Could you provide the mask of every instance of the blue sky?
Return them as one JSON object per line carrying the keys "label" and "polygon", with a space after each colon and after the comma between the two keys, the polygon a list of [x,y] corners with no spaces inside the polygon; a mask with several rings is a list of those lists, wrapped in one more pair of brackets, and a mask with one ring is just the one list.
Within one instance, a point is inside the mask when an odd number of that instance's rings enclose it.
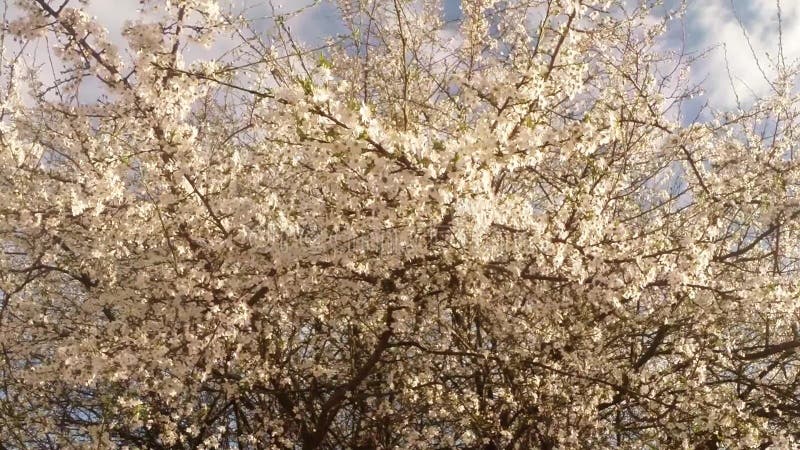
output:
{"label": "blue sky", "polygon": [[[762,70],[769,76],[775,75],[769,58],[775,59],[778,54],[779,44],[778,9],[776,0],[695,0],[690,5],[686,19],[686,29],[687,43],[690,49],[698,51],[708,48],[715,48],[695,69],[695,81],[707,77],[707,96],[711,103],[723,108],[733,107],[735,102],[730,79],[742,101],[747,101],[755,95],[763,95],[769,92],[769,84],[763,79]],[[800,52],[800,0],[783,0],[781,4],[782,38],[785,61],[790,65],[796,62]],[[730,78],[726,66],[730,68]]]}
{"label": "blue sky", "polygon": [[[778,29],[778,1],[771,0],[689,0],[686,16],[682,22],[676,22],[672,33],[664,37],[664,48],[679,48],[684,35],[687,50],[698,52],[709,50],[709,54],[692,68],[692,80],[704,83],[705,95],[699,102],[707,100],[714,108],[727,109],[735,107],[734,87],[742,103],[749,103],[755,96],[768,94],[769,87],[762,74],[762,69],[769,76],[773,75],[768,55],[775,57],[779,48]],[[800,0],[781,0],[781,11],[784,53],[787,63],[795,62],[800,54]],[[324,4],[308,16],[300,19],[292,29],[309,41],[316,41],[336,31],[336,10],[331,4]],[[444,0],[445,20],[451,20],[459,18],[461,0]]]}
{"label": "blue sky", "polygon": [[[731,85],[731,79],[740,98],[746,103],[755,96],[767,94],[770,88],[761,75],[762,70],[771,76],[767,54],[776,55],[778,47],[777,0],[688,0],[688,10],[683,22],[683,30],[675,30],[664,41],[665,48],[680,48],[680,37],[685,34],[687,49],[695,51],[712,49],[707,57],[693,67],[692,76],[694,81],[705,80],[706,95],[701,101],[708,100],[712,106],[721,109],[735,108],[735,99]],[[339,30],[336,9],[328,0],[321,0],[320,4],[289,22],[293,32],[308,44],[318,43]],[[118,35],[125,21],[131,17],[139,6],[137,0],[92,0],[89,7],[102,23],[106,24],[113,35]],[[787,62],[795,62],[800,54],[800,0],[781,0],[784,51]],[[461,0],[443,0],[446,20],[458,19]],[[283,10],[296,9],[314,2],[314,0],[284,0]],[[233,0],[253,7],[267,13],[266,0]],[[749,46],[745,36],[751,41]],[[730,67],[730,76],[726,67]]]}

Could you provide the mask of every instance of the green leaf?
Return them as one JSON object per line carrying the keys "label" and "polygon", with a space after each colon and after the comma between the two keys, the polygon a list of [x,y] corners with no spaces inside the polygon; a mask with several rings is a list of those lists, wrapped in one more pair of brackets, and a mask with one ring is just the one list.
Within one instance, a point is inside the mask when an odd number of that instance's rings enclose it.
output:
{"label": "green leaf", "polygon": [[311,95],[313,91],[313,84],[310,78],[305,78],[300,82],[304,92],[307,95]]}
{"label": "green leaf", "polygon": [[325,55],[321,54],[320,54],[317,61],[317,66],[322,68],[331,69],[332,67],[332,62],[325,57]]}

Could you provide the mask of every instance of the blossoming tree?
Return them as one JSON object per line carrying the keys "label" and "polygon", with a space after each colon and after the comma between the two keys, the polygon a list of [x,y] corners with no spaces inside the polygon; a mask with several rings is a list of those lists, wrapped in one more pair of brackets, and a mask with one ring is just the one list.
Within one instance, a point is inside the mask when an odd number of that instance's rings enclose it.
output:
{"label": "blossoming tree", "polygon": [[258,449],[411,448],[511,449],[600,448],[792,448],[800,438],[800,285],[795,276],[798,256],[798,108],[793,67],[776,58],[773,94],[744,109],[689,126],[681,108],[694,90],[687,82],[688,55],[660,50],[658,37],[671,24],[661,6],[621,0],[477,0],[461,2],[462,16],[448,23],[437,0],[339,0],[340,32],[321,48],[306,48],[292,33],[293,13],[277,8],[248,9],[215,0],[145,0],[118,40],[86,11],[86,1],[15,0],[4,20],[0,104],[0,448]]}

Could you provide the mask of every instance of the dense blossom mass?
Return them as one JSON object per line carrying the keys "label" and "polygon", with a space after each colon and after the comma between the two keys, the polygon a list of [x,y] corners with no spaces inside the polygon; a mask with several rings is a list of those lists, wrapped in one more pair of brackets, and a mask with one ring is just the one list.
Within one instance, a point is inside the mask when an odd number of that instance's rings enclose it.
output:
{"label": "dense blossom mass", "polygon": [[[790,449],[800,445],[800,283],[797,279],[800,213],[796,70],[779,52],[760,63],[770,78],[771,95],[700,122],[689,116],[691,54],[665,49],[661,37],[682,13],[645,0],[464,0],[456,19],[434,0],[343,0],[304,7],[208,0],[144,0],[122,30],[110,30],[90,13],[91,0],[8,0],[2,32],[3,52],[0,67],[0,448],[255,449],[679,449]],[[316,8],[336,8],[336,31],[323,46],[305,45],[293,26]]]}

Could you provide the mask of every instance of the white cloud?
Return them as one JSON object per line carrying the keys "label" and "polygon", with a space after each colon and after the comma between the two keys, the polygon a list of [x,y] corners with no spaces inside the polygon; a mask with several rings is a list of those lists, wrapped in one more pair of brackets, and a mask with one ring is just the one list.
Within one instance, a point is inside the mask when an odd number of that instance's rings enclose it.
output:
{"label": "white cloud", "polygon": [[778,12],[775,0],[740,0],[732,3],[728,0],[705,0],[691,3],[687,15],[687,44],[696,50],[715,47],[708,56],[693,67],[695,82],[707,77],[704,83],[706,94],[711,106],[721,109],[736,108],[736,93],[743,104],[751,102],[755,97],[769,94],[770,87],[766,77],[773,80],[776,74],[775,66],[780,46],[778,42],[782,41],[785,60],[788,65],[795,63],[800,54],[800,2],[795,0],[784,0],[781,5],[782,13],[782,39],[779,39]]}
{"label": "white cloud", "polygon": [[122,33],[126,21],[137,18],[137,10],[140,6],[138,0],[95,0],[88,3],[87,9],[87,13],[97,18],[97,22],[103,25],[109,33],[109,37],[114,44],[120,46],[125,43]]}
{"label": "white cloud", "polygon": [[[720,109],[730,109],[736,106],[735,90],[742,102],[748,104],[754,97],[769,94],[770,88],[761,70],[769,77],[775,77],[773,62],[778,54],[779,40],[776,0],[732,0],[696,0],[689,0],[686,22],[687,48],[697,51],[713,48],[709,55],[695,64],[692,77],[695,82],[704,81],[706,96],[711,106]],[[328,37],[343,31],[337,9],[330,0],[284,0],[282,6],[274,2],[275,12],[293,16],[288,23],[297,39],[310,46],[319,45]],[[140,6],[138,0],[93,0],[88,3],[89,13],[107,28],[113,42],[125,49],[125,44],[121,33],[126,21],[135,17]],[[795,64],[800,58],[800,0],[782,0],[782,43],[787,64]],[[233,0],[234,4],[256,15],[267,17],[272,13],[269,0]],[[189,57],[211,57],[228,49],[223,42],[210,49],[193,49]],[[458,16],[458,0],[446,0],[448,15],[453,18]],[[674,48],[681,45],[673,35],[666,44]],[[290,13],[317,4],[296,15]]]}

